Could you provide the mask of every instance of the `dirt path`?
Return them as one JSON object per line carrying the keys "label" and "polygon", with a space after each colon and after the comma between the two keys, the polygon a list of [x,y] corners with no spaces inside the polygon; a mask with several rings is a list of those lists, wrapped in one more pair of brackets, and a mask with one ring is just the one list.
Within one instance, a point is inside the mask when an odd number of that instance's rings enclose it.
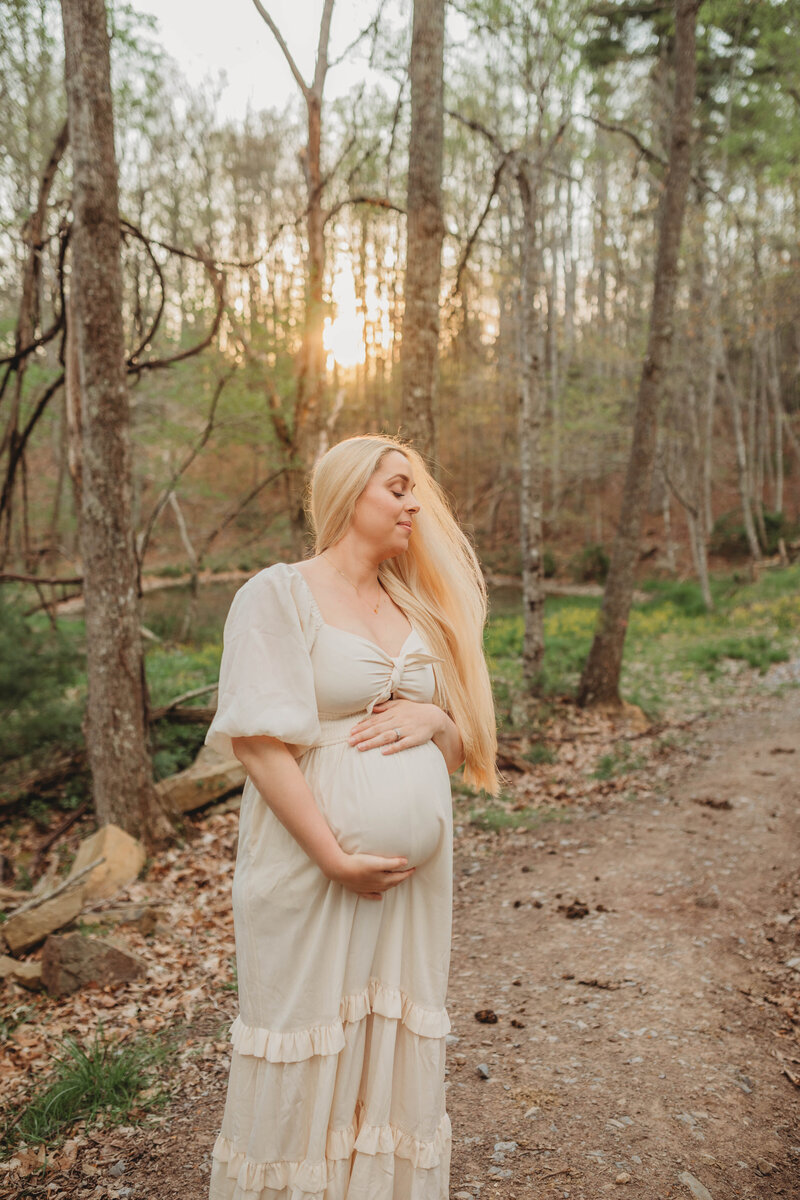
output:
{"label": "dirt path", "polygon": [[[448,1008],[451,1016],[448,1105],[454,1131],[451,1200],[542,1197],[594,1200],[618,1190],[640,1200],[738,1200],[800,1196],[800,884],[797,867],[800,782],[800,708],[797,693],[754,701],[750,711],[694,727],[691,744],[654,769],[647,782],[657,799],[603,798],[601,805],[527,832],[479,833],[467,825],[458,839],[455,864],[455,928]],[[210,1148],[219,1125],[227,1071],[224,1020],[235,1009],[232,995],[214,1011],[197,1016],[180,1070],[180,1092],[163,1123],[151,1129],[97,1130],[61,1187],[21,1194],[141,1200],[205,1200]],[[491,1009],[497,1022],[481,1023],[474,1014]]]}
{"label": "dirt path", "polygon": [[[800,1197],[800,1093],[782,1069],[800,1077],[800,881],[797,863],[800,784],[800,706],[794,694],[699,731],[691,751],[672,759],[657,782],[658,802],[624,803],[533,835],[513,835],[481,855],[462,854],[456,866],[458,895],[450,1010],[454,1028],[448,1105],[455,1132],[451,1196],[497,1197],[559,1196],[589,1200],[620,1188],[642,1200]],[[583,919],[558,910],[579,900],[590,910]],[[497,1024],[478,1024],[474,1012],[494,1009]]]}

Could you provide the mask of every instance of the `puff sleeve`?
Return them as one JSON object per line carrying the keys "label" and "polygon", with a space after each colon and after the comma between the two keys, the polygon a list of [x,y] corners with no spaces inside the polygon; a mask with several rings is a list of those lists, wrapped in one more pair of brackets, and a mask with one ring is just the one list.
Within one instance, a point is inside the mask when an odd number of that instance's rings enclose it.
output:
{"label": "puff sleeve", "polygon": [[316,631],[314,615],[308,597],[298,584],[299,577],[283,564],[276,564],[253,577],[237,591],[225,622],[216,714],[206,734],[205,743],[227,758],[233,756],[232,737],[266,735],[283,740],[296,757],[319,739],[320,731],[310,651]]}

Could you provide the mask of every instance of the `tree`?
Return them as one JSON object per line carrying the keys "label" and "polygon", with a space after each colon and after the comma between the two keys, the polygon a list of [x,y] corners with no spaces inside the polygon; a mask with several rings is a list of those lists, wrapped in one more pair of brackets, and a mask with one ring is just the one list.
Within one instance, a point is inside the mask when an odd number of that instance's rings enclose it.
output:
{"label": "tree", "polygon": [[276,405],[271,408],[276,433],[290,463],[286,474],[291,521],[298,553],[302,552],[302,534],[304,529],[303,492],[305,471],[317,449],[317,440],[323,416],[321,410],[325,384],[325,355],[323,341],[325,307],[323,290],[325,265],[325,228],[326,214],[323,208],[323,194],[326,181],[323,177],[321,161],[322,139],[322,99],[328,68],[328,49],[334,0],[325,0],[321,17],[314,76],[311,84],[306,83],[278,27],[260,0],[254,0],[255,6],[273,34],[303,95],[307,111],[307,143],[302,156],[307,198],[305,217],[307,233],[307,259],[305,275],[305,318],[303,326],[303,341],[299,363],[292,432],[287,439],[287,428]]}
{"label": "tree", "polygon": [[632,600],[641,531],[649,496],[656,445],[659,408],[671,343],[681,235],[691,168],[692,117],[696,82],[695,32],[699,0],[677,0],[674,63],[674,89],[669,160],[660,209],[658,242],[648,343],[640,378],[632,442],[616,536],[596,632],[580,683],[578,697],[580,704],[620,704],[619,683],[627,623]]}
{"label": "tree", "polygon": [[414,0],[410,70],[411,92],[411,126],[408,169],[406,263],[401,352],[402,378],[402,399],[401,420],[403,429],[423,454],[434,455],[436,443],[434,404],[438,358],[441,257],[444,229],[442,213],[443,109],[443,73],[445,0]]}
{"label": "tree", "polygon": [[165,837],[171,828],[155,796],[148,750],[146,700],[138,602],[137,569],[131,514],[131,453],[123,328],[117,169],[115,156],[107,19],[104,0],[62,0],[69,135],[73,161],[72,300],[77,322],[76,338],[82,418],[82,479],[81,542],[84,573],[88,682],[86,737],[96,814],[101,823],[112,821],[153,843]]}
{"label": "tree", "polygon": [[[565,27],[572,28],[573,13],[569,6],[543,12],[507,3],[486,5],[485,0],[475,0],[469,11],[482,37],[490,30],[503,47],[503,82],[495,81],[493,101],[498,105],[496,122],[514,127],[512,139],[486,127],[485,122],[450,113],[487,139],[495,150],[496,163],[491,195],[479,222],[488,218],[491,200],[506,174],[513,175],[519,203],[514,266],[518,279],[514,348],[511,354],[516,383],[519,478],[519,535],[525,627],[523,647],[523,678],[531,694],[540,686],[544,649],[544,470],[543,437],[547,408],[542,343],[541,299],[543,290],[543,190],[546,173],[553,170],[557,148],[569,123],[572,98],[571,75],[578,58],[569,47]],[[478,230],[467,239],[467,253]]]}

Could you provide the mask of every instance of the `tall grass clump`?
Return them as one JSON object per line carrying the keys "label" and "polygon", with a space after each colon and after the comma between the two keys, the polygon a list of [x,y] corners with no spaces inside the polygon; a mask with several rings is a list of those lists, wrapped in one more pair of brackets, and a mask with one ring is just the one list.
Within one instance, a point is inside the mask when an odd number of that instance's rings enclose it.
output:
{"label": "tall grass clump", "polygon": [[30,1144],[49,1143],[64,1134],[75,1121],[82,1120],[91,1125],[102,1119],[117,1124],[129,1119],[133,1110],[157,1106],[161,1098],[153,1089],[157,1079],[155,1067],[166,1058],[167,1050],[163,1042],[143,1038],[124,1044],[107,1039],[101,1026],[88,1046],[81,1046],[73,1037],[64,1038],[51,1080],[31,1097],[18,1120],[3,1132],[2,1142],[8,1150],[12,1138],[23,1139]]}

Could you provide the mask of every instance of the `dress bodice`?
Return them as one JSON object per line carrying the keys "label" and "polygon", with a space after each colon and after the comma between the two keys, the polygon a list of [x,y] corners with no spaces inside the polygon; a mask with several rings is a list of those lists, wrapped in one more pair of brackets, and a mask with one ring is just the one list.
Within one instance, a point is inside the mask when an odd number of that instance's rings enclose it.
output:
{"label": "dress bodice", "polygon": [[430,653],[419,633],[413,626],[398,655],[392,656],[370,639],[325,622],[312,591],[304,577],[296,568],[291,568],[302,581],[307,593],[316,630],[316,636],[310,653],[314,672],[314,684],[319,715],[321,719],[341,716],[366,710],[370,714],[375,704],[391,698],[404,698],[430,703],[436,685],[431,663],[442,660]]}
{"label": "dress bodice", "polygon": [[231,736],[271,735],[285,742],[296,756],[331,736],[330,723],[355,714],[371,713],[375,704],[393,697],[431,703],[437,692],[433,664],[442,660],[431,653],[417,629],[412,627],[398,655],[393,656],[366,637],[326,623],[310,587],[302,573],[290,564],[279,563],[263,570],[242,587],[234,598],[225,628],[217,713],[205,740],[223,755],[231,755]]}

